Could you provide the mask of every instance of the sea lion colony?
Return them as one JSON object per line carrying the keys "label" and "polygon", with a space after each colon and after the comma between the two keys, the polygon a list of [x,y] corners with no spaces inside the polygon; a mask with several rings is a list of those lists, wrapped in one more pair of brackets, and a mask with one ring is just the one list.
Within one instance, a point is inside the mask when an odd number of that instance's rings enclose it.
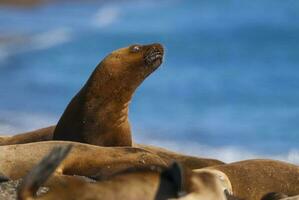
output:
{"label": "sea lion colony", "polygon": [[[299,167],[291,164],[272,160],[249,160],[227,164],[215,159],[201,158],[179,154],[160,148],[132,142],[130,124],[128,118],[129,104],[134,92],[145,79],[161,65],[163,59],[164,49],[159,43],[149,45],[135,45],[117,50],[108,55],[96,68],[85,85],[71,101],[65,110],[57,125],[13,136],[1,137],[0,142],[0,199],[17,199],[22,200],[43,199],[47,200],[58,199],[74,200],[95,199],[144,199],[217,200],[259,200],[298,199],[299,189]],[[37,193],[40,188],[47,188]]]}

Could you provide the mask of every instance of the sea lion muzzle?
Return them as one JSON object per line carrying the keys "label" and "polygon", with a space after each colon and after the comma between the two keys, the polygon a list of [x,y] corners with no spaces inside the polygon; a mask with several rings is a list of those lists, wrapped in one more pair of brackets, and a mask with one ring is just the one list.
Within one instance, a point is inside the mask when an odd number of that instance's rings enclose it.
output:
{"label": "sea lion muzzle", "polygon": [[158,44],[153,44],[146,53],[144,59],[147,65],[153,65],[155,67],[159,66],[162,63],[164,50],[163,49],[162,45]]}

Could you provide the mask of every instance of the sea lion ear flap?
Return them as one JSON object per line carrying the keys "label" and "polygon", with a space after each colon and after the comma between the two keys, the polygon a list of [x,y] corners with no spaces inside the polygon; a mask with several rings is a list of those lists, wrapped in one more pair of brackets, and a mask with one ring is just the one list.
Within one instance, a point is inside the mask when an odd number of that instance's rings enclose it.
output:
{"label": "sea lion ear flap", "polygon": [[155,198],[155,200],[163,200],[173,198],[178,198],[183,189],[183,171],[180,165],[176,162],[175,161],[172,165],[162,171],[160,175],[160,183]]}
{"label": "sea lion ear flap", "polygon": [[282,193],[274,192],[270,192],[263,196],[261,200],[278,200],[283,199],[288,197],[288,196]]}
{"label": "sea lion ear flap", "polygon": [[53,148],[53,149],[48,155],[43,158],[37,166],[33,167],[33,169],[26,175],[21,184],[18,188],[17,194],[18,198],[16,199],[20,200],[24,200],[31,199],[35,196],[37,191],[39,188],[49,177],[56,169],[62,161],[63,161],[70,151],[72,147],[72,145],[66,145],[68,146],[57,147]]}

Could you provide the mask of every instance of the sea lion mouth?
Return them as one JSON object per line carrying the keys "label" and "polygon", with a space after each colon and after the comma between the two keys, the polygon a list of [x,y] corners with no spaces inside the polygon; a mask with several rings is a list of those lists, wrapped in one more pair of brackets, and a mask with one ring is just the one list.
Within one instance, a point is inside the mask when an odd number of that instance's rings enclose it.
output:
{"label": "sea lion mouth", "polygon": [[160,49],[156,48],[151,48],[146,54],[144,58],[147,65],[153,66],[155,68],[159,66],[162,62],[163,58],[163,53]]}

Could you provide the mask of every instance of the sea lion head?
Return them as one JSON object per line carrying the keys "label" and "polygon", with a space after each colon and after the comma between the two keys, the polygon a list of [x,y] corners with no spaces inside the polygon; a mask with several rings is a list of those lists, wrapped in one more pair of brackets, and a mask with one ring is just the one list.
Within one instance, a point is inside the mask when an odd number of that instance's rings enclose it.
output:
{"label": "sea lion head", "polygon": [[188,194],[178,199],[181,200],[238,200],[240,199],[232,195],[232,188],[230,183],[226,182],[229,181],[226,175],[222,172],[217,170],[210,169],[206,169],[202,168],[204,169],[199,169],[192,171],[194,172],[190,178],[191,184]]}
{"label": "sea lion head", "polygon": [[105,70],[109,75],[111,79],[116,80],[119,84],[123,83],[127,86],[136,87],[140,85],[142,81],[154,71],[162,64],[164,52],[164,49],[162,45],[157,43],[153,43],[155,44],[143,45],[135,44],[128,47],[122,48],[114,51],[105,58],[101,63],[101,70]]}

